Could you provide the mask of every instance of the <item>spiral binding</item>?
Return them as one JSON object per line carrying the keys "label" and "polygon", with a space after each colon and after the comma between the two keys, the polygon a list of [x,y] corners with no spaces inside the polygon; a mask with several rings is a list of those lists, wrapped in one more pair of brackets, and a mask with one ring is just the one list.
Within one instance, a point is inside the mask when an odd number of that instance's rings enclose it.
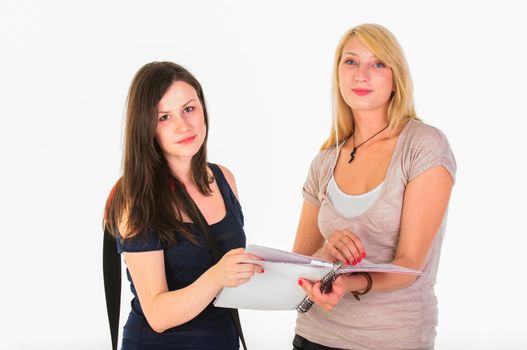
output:
{"label": "spiral binding", "polygon": [[[331,292],[332,288],[332,284],[338,275],[339,270],[342,266],[342,262],[337,262],[334,266],[330,272],[323,277],[320,281],[320,289],[321,293],[326,294]],[[296,308],[298,312],[302,313],[306,313],[313,306],[314,302],[306,295],[300,304]]]}

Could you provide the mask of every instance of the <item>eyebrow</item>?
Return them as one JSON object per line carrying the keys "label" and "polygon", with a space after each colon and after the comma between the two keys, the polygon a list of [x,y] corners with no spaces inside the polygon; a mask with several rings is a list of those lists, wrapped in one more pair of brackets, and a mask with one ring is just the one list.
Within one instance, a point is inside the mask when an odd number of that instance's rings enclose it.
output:
{"label": "eyebrow", "polygon": [[[352,52],[345,52],[344,51],[343,56],[346,54],[347,54],[358,57],[360,56],[356,53]],[[367,58],[378,58],[373,54],[372,54]]]}
{"label": "eyebrow", "polygon": [[[189,104],[194,101],[196,101],[196,99],[190,99],[190,100],[186,102],[183,106],[184,109],[188,104]],[[163,114],[170,113],[170,111],[158,111],[158,114]]]}

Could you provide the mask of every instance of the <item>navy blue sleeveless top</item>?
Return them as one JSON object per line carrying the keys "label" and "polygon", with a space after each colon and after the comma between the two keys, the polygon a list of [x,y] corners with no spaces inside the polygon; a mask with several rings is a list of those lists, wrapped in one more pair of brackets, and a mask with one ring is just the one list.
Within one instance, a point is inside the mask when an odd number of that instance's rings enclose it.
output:
{"label": "navy blue sleeveless top", "polygon": [[[131,303],[131,311],[124,328],[123,335],[122,350],[203,349],[239,349],[239,340],[231,317],[227,308],[217,308],[210,304],[199,314],[193,319],[181,325],[169,329],[162,333],[156,333],[149,325],[142,310],[130,273],[127,268],[127,275],[134,297]],[[158,250],[163,250],[167,283],[170,291],[183,288],[191,284],[214,264],[203,232],[199,230],[197,225],[188,222],[189,227],[200,245],[196,245],[180,235],[175,245],[166,246],[154,235],[148,235],[123,241],[119,238],[117,244],[118,252],[138,252]],[[210,233],[214,235],[223,254],[234,248],[246,247],[246,240],[243,228],[244,220],[240,205],[219,167],[215,164],[208,163],[209,167],[213,173],[225,204],[226,216],[220,221],[210,226]]]}

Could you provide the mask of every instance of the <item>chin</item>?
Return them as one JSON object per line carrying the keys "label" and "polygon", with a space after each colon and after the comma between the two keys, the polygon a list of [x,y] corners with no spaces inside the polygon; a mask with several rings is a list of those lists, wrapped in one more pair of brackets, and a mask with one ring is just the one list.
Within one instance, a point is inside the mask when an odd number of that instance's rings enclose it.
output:
{"label": "chin", "polygon": [[367,111],[374,110],[378,109],[384,105],[380,104],[362,103],[357,103],[350,106],[351,109],[357,111]]}
{"label": "chin", "polygon": [[165,153],[165,157],[168,159],[169,158],[183,160],[189,160],[197,154],[199,150],[199,148],[196,150],[180,150],[182,149],[177,150],[173,150]]}
{"label": "chin", "polygon": [[355,105],[351,105],[350,108],[355,111],[367,111],[375,108],[369,105],[357,104],[353,104]]}
{"label": "chin", "polygon": [[184,158],[191,158],[193,157],[198,153],[199,149],[195,151],[183,152],[182,152],[177,156]]}

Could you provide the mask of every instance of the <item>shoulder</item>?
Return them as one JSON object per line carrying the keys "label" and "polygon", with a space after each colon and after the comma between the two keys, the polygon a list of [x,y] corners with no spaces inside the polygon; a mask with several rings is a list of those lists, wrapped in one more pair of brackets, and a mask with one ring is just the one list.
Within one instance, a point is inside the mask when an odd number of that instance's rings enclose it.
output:
{"label": "shoulder", "polygon": [[457,169],[455,158],[448,140],[444,133],[440,129],[422,122],[411,120],[407,126],[408,130],[405,130],[403,152],[401,159],[407,172],[409,181],[426,170],[436,166],[444,166],[450,173],[453,179],[455,179],[456,167]]}
{"label": "shoulder", "polygon": [[315,170],[322,171],[326,168],[331,168],[332,165],[335,160],[336,153],[336,149],[335,147],[331,147],[324,150],[322,150],[316,155],[312,161],[311,166],[311,171]]}
{"label": "shoulder", "polygon": [[226,179],[230,185],[235,184],[235,178],[232,172],[226,167],[220,164],[217,164],[218,168],[219,167],[223,174]]}
{"label": "shoulder", "polygon": [[128,223],[129,213],[128,209],[124,209],[122,213],[121,218],[118,223],[118,230],[116,237],[117,249],[118,253],[131,252],[140,252],[155,251],[164,249],[167,246],[161,240],[156,231],[149,229],[143,232],[132,231]]}
{"label": "shoulder", "polygon": [[407,123],[409,123],[407,132],[406,136],[408,145],[413,148],[430,147],[435,147],[442,148],[445,143],[449,143],[444,133],[438,128],[417,120],[411,120]]}
{"label": "shoulder", "polygon": [[321,199],[320,195],[323,185],[326,181],[331,173],[332,166],[335,162],[336,148],[332,147],[321,151],[315,156],[311,163],[307,177],[302,190],[304,200],[317,207],[320,207]]}
{"label": "shoulder", "polygon": [[216,164],[219,168],[220,169],[229,185],[236,195],[237,198],[238,196],[235,178],[232,172],[226,167],[220,164]]}
{"label": "shoulder", "polygon": [[336,159],[336,147],[332,147],[321,151],[314,157],[312,161],[309,169],[307,181],[310,182],[316,183],[318,187],[328,176],[331,172],[335,163]]}
{"label": "shoulder", "polygon": [[122,176],[116,182],[112,188],[106,201],[104,215],[104,219],[105,225],[110,228],[112,235],[117,238],[118,237],[125,238],[130,236],[128,227],[129,205],[126,205],[126,202],[122,193]]}
{"label": "shoulder", "polygon": [[136,235],[135,234],[131,232],[128,223],[129,211],[128,207],[124,207],[122,211],[119,219],[117,224],[119,233],[117,233],[122,239],[131,238]]}

